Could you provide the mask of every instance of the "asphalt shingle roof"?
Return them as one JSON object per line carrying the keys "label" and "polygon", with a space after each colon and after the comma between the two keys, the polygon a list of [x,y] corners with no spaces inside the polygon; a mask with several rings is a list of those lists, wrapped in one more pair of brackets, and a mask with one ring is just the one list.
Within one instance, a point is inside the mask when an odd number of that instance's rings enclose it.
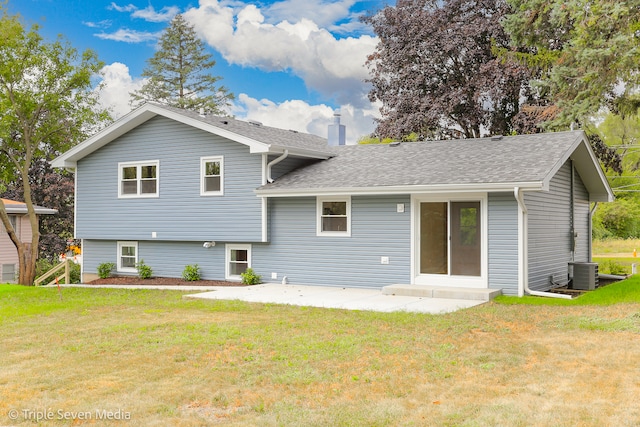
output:
{"label": "asphalt shingle roof", "polygon": [[575,131],[506,137],[499,139],[492,138],[402,143],[396,146],[384,145],[363,145],[334,147],[334,157],[291,172],[264,186],[259,190],[295,190],[329,188],[355,188],[418,185],[455,185],[488,183],[537,182],[543,180],[576,142],[584,137],[582,131]]}
{"label": "asphalt shingle roof", "polygon": [[327,143],[327,139],[314,135],[299,132],[292,130],[281,129],[262,125],[257,122],[252,122],[239,120],[229,117],[209,115],[202,116],[196,112],[157,104],[153,104],[158,107],[217,127],[268,145],[275,145],[286,148],[303,149],[329,153],[329,149]]}

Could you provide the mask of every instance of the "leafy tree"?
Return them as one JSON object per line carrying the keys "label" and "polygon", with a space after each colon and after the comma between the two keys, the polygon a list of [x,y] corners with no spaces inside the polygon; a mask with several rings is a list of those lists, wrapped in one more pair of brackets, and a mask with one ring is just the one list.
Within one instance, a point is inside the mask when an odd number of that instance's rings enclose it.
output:
{"label": "leafy tree", "polygon": [[494,52],[495,46],[508,48],[510,40],[499,22],[509,9],[503,0],[399,0],[395,7],[389,5],[376,14],[365,18],[381,39],[374,53],[368,57],[367,64],[371,72],[372,89],[369,94],[371,101],[382,101],[381,113],[376,132],[382,138],[388,137],[399,138],[414,132],[422,138],[480,137],[482,133],[501,134],[512,134],[511,120],[518,111],[522,91],[530,77],[525,67],[509,59],[499,59]]}
{"label": "leafy tree", "polygon": [[506,0],[512,7],[512,13],[508,14],[503,21],[504,27],[511,37],[515,46],[525,51],[514,55],[503,50],[501,54],[528,66],[538,77],[532,84],[542,96],[557,106],[557,113],[548,122],[548,128],[561,129],[576,121],[583,125],[603,107],[608,107],[611,111],[626,114],[637,110],[640,101],[637,90],[640,79],[640,50],[638,46],[638,32],[640,28],[640,9],[637,1],[602,0],[595,2],[587,0]]}
{"label": "leafy tree", "polygon": [[13,180],[20,179],[23,184],[23,199],[27,207],[31,228],[35,231],[30,242],[22,243],[10,223],[4,204],[0,202],[0,218],[18,252],[19,264],[19,284],[32,285],[35,275],[39,243],[38,220],[34,210],[34,197],[28,173],[35,159],[66,150],[85,137],[87,133],[108,118],[108,114],[97,107],[97,94],[92,88],[91,77],[99,72],[102,66],[93,52],[88,50],[80,54],[60,38],[53,42],[45,42],[38,32],[38,26],[33,26],[27,30],[16,16],[10,16],[0,6],[0,112],[0,166],[5,179]]}
{"label": "leafy tree", "polygon": [[197,36],[193,26],[187,23],[181,14],[177,14],[160,38],[158,51],[147,61],[147,66],[141,74],[149,79],[141,89],[131,94],[133,103],[137,105],[147,101],[157,102],[166,105],[196,111],[202,108],[215,114],[224,115],[223,109],[235,98],[224,86],[215,86],[221,78],[208,74],[208,70],[214,66],[215,62],[210,54],[206,53],[204,44]]}
{"label": "leafy tree", "polygon": [[[33,204],[55,209],[59,212],[55,215],[44,215],[40,217],[39,222],[40,227],[39,258],[45,257],[50,263],[54,261],[58,255],[66,251],[69,240],[73,238],[74,216],[74,176],[69,172],[52,168],[50,162],[43,158],[33,159],[29,172],[29,182],[31,189]],[[0,194],[0,197],[23,202],[24,186],[19,176],[15,182],[7,183],[8,190]]]}

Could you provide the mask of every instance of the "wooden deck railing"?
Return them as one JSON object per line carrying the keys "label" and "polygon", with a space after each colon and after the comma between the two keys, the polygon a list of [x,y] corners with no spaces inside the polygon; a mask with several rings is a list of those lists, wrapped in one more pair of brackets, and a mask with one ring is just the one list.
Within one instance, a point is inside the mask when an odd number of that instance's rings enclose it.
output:
{"label": "wooden deck railing", "polygon": [[66,259],[62,262],[54,267],[34,281],[34,286],[39,286],[48,279],[54,274],[58,273],[60,270],[64,269],[64,273],[58,276],[54,276],[52,280],[45,285],[50,285],[58,283],[60,280],[64,279],[65,284],[70,284],[70,263],[73,261]]}

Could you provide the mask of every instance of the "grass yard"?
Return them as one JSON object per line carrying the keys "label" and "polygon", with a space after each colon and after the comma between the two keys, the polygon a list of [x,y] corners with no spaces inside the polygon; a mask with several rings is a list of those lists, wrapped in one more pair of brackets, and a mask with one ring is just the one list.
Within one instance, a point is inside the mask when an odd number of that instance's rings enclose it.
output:
{"label": "grass yard", "polygon": [[[592,244],[593,250],[593,262],[599,263],[599,273],[623,275],[632,273],[632,264],[636,264],[640,268],[640,258],[637,258],[640,254],[640,239],[609,239],[605,240],[594,240]],[[632,257],[635,249],[636,257]]]}
{"label": "grass yard", "polygon": [[542,298],[521,299],[501,297],[499,301],[445,315],[363,312],[225,301],[184,300],[178,291],[90,289],[63,288],[61,300],[56,289],[0,285],[0,425],[187,426],[217,425],[226,426],[392,426],[403,425],[428,426],[591,426],[640,424],[640,288],[640,279],[635,277],[570,301],[543,299],[548,305],[522,305]]}

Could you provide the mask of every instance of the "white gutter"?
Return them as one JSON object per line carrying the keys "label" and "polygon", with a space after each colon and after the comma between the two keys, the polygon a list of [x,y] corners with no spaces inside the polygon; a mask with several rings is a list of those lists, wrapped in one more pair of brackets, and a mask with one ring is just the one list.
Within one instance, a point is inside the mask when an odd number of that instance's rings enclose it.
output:
{"label": "white gutter", "polygon": [[274,180],[271,175],[271,171],[272,167],[283,160],[287,158],[289,153],[288,149],[285,149],[282,155],[273,160],[267,164],[267,182],[271,184]]}
{"label": "white gutter", "polygon": [[592,244],[593,234],[593,216],[598,206],[598,202],[594,202],[594,206],[590,209],[589,214],[589,218],[588,231],[589,235],[588,237],[589,241],[588,250],[588,262],[592,262],[593,252]]}
{"label": "white gutter", "polygon": [[518,219],[519,227],[519,240],[518,238],[519,246],[519,266],[518,293],[521,297],[525,292],[531,295],[538,296],[565,299],[572,299],[571,295],[531,290],[528,285],[528,211],[524,199],[524,195],[520,187],[514,187],[514,195],[518,203],[519,208],[519,215]]}

